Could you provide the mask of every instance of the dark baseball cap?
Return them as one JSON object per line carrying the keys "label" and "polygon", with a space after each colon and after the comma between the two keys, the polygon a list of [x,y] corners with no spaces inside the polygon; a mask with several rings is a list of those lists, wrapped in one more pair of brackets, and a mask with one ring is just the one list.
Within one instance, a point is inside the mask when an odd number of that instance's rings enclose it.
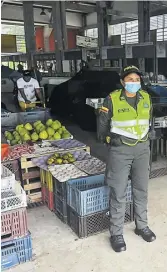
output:
{"label": "dark baseball cap", "polygon": [[131,66],[127,66],[123,68],[121,74],[121,78],[122,80],[128,75],[132,73],[135,73],[139,75],[140,76],[142,76],[142,72],[135,66],[133,65],[129,65]]}
{"label": "dark baseball cap", "polygon": [[25,70],[24,72],[23,70],[23,75],[26,76],[31,76],[31,71],[29,70]]}

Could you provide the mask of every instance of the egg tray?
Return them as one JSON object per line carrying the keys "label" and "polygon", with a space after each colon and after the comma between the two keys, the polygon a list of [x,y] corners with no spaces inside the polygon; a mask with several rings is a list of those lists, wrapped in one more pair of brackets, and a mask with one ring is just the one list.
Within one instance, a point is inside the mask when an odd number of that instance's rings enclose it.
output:
{"label": "egg tray", "polygon": [[78,161],[73,164],[79,169],[90,175],[100,174],[104,173],[106,168],[106,164],[99,160],[100,159],[94,158],[89,159],[91,160]]}
{"label": "egg tray", "polygon": [[46,163],[47,159],[52,155],[46,155],[48,156],[43,156],[38,158],[34,158],[32,159],[32,163],[38,167],[44,170],[48,170],[48,165]]}
{"label": "egg tray", "polygon": [[63,139],[65,140],[61,140],[54,142],[52,142],[53,147],[54,146],[58,146],[57,147],[65,149],[76,148],[84,147],[87,146],[83,143],[76,140],[70,139]]}
{"label": "egg tray", "polygon": [[[48,155],[37,158],[32,159],[32,162],[38,167],[44,170],[48,170],[48,166],[47,161],[50,156],[51,158],[51,154],[49,155]],[[76,161],[88,160],[92,158],[92,156],[86,152],[84,151],[73,151],[75,152],[70,152],[70,154],[71,154],[75,157]],[[61,152],[62,154],[66,154],[68,152]],[[53,166],[55,165],[54,163]],[[57,151],[56,153],[58,153]]]}
{"label": "egg tray", "polygon": [[51,147],[35,147],[35,150],[33,154],[36,154],[34,155],[39,154],[44,154],[45,155],[47,153],[53,152],[51,153],[56,152],[57,152],[61,149],[55,148],[53,146]]}
{"label": "egg tray", "polygon": [[52,175],[60,182],[65,182],[71,179],[74,179],[80,177],[87,176],[87,174],[80,170],[75,166],[71,164],[63,164],[65,165],[61,165],[49,166],[48,168]]}

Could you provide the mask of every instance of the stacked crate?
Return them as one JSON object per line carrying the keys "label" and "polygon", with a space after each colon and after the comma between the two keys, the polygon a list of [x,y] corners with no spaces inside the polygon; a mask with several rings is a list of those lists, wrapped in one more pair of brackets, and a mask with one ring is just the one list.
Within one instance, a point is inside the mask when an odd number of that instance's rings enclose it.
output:
{"label": "stacked crate", "polygon": [[[100,175],[90,176],[86,177],[72,180],[67,183],[67,216],[68,224],[77,235],[81,238],[89,236],[96,233],[101,232],[109,228],[109,197],[110,191],[108,187],[104,185],[104,174]],[[125,219],[125,223],[133,221],[133,206],[131,196],[131,184],[129,180],[127,191],[126,208]]]}
{"label": "stacked crate", "polygon": [[42,196],[42,202],[47,206],[49,210],[54,211],[54,204],[53,187],[53,177],[50,172],[42,169],[40,169],[41,188]]}
{"label": "stacked crate", "polygon": [[47,206],[49,210],[55,212],[59,219],[65,223],[67,223],[67,202],[66,187],[66,183],[62,182],[60,182],[54,178],[50,172],[42,169],[40,169],[41,187],[42,195],[42,199],[43,203]]}
{"label": "stacked crate", "polygon": [[[93,157],[85,159],[83,155],[83,159],[77,161],[72,165],[56,165],[49,168],[49,171],[44,170],[40,170],[43,202],[47,205],[50,210],[54,212],[61,221],[68,224],[80,238],[85,237],[100,232],[109,228],[109,199],[110,191],[109,187],[105,185],[104,178],[104,174],[99,174],[105,172],[105,164],[96,158]],[[127,187],[126,204],[125,223],[133,221],[133,208],[131,186],[130,180]],[[41,162],[43,169],[47,169],[47,165]],[[63,176],[63,171],[65,172],[65,176]]]}
{"label": "stacked crate", "polygon": [[[64,182],[60,182],[54,178],[53,179],[54,212],[63,222],[68,224],[77,235],[81,238],[86,237],[105,230],[109,228],[109,199],[110,189],[105,185],[104,178],[104,173],[99,175],[94,175],[75,179]],[[133,215],[133,208],[131,186],[131,181],[129,180],[127,188],[126,197],[126,204],[125,223],[132,222],[134,218]]]}
{"label": "stacked crate", "polygon": [[31,259],[32,255],[31,236],[28,230],[27,223],[27,216],[26,205],[27,207],[26,195],[24,191],[20,185],[18,181],[15,180],[15,175],[5,166],[1,165],[1,269],[3,270],[14,266],[23,262],[25,262]]}
{"label": "stacked crate", "polygon": [[28,198],[29,203],[38,203],[42,201],[41,190],[40,172],[38,167],[35,166],[32,161],[31,155],[27,156],[26,154],[26,156],[22,156],[20,160],[21,162],[21,168],[22,184],[23,188],[25,191]]}
{"label": "stacked crate", "polygon": [[62,222],[67,223],[67,185],[68,181],[66,182],[60,182],[55,178],[53,176],[53,190],[54,196],[53,194],[54,200],[54,211],[57,216]]}

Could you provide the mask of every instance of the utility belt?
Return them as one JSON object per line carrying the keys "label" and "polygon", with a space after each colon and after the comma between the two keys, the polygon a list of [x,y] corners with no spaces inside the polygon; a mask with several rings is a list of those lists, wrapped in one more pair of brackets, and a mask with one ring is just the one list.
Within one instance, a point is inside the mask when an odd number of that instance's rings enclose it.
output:
{"label": "utility belt", "polygon": [[108,144],[112,146],[118,146],[122,145],[135,146],[139,143],[148,141],[149,135],[148,137],[148,133],[143,139],[139,140],[128,138],[124,136],[112,133],[111,132],[109,137],[108,135],[106,138],[107,145]]}

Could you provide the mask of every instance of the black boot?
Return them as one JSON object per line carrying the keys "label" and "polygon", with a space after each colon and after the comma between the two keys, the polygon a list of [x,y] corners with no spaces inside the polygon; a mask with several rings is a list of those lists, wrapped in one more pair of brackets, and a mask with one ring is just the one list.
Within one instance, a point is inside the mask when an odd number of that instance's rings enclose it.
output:
{"label": "black boot", "polygon": [[146,227],[146,228],[140,230],[136,229],[135,230],[135,234],[140,236],[147,242],[154,242],[152,241],[156,240],[156,235],[148,228],[150,227]]}
{"label": "black boot", "polygon": [[111,236],[110,240],[111,244],[112,247],[115,252],[119,252],[126,251],[126,245],[124,240],[123,235],[114,235],[116,236]]}

